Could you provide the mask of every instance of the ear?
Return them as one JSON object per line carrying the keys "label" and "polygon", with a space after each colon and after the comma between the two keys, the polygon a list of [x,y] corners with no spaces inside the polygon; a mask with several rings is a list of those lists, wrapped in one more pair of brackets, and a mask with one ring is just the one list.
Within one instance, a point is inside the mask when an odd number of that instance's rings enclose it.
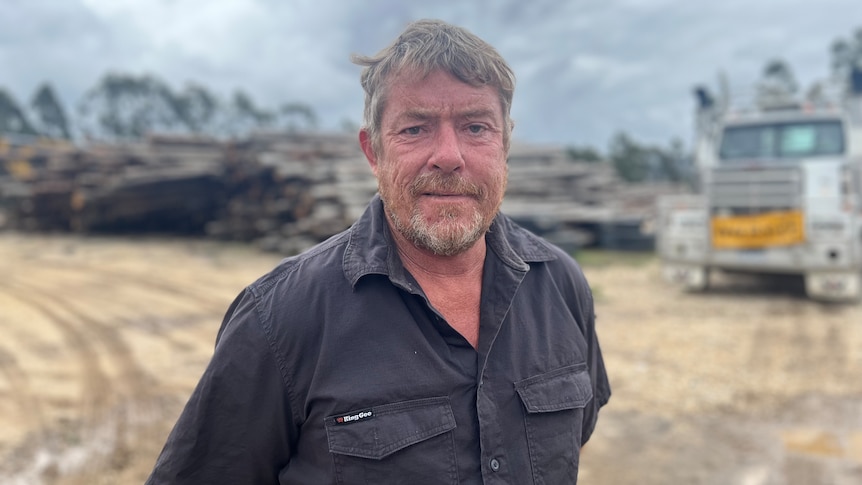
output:
{"label": "ear", "polygon": [[375,176],[377,175],[378,167],[378,161],[372,145],[371,137],[366,129],[361,129],[359,132],[359,143],[368,161]]}

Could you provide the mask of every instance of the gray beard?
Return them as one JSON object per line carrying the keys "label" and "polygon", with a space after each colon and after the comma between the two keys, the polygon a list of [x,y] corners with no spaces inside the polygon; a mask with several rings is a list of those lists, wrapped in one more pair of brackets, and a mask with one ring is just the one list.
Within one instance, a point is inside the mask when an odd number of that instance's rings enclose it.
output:
{"label": "gray beard", "polygon": [[[471,220],[465,224],[459,224],[453,227],[445,222],[434,224],[427,224],[417,209],[410,219],[407,225],[393,212],[386,209],[395,229],[410,242],[418,247],[429,251],[438,256],[453,256],[462,253],[474,245],[488,230],[490,223],[485,223],[479,211],[474,212]],[[455,218],[456,214],[446,214],[444,218],[450,221]]]}

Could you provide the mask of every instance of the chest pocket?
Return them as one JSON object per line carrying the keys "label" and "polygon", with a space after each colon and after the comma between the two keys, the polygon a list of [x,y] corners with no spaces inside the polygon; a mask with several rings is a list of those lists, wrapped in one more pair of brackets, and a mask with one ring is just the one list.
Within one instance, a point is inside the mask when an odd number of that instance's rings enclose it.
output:
{"label": "chest pocket", "polygon": [[337,484],[454,484],[458,483],[453,431],[456,425],[448,397],[436,397],[375,406],[325,418],[325,423],[329,448],[333,458]]}
{"label": "chest pocket", "polygon": [[594,397],[585,363],[565,367],[520,381],[515,383],[515,388],[526,410],[525,425],[532,469],[534,484],[551,484],[576,483],[585,405]]}

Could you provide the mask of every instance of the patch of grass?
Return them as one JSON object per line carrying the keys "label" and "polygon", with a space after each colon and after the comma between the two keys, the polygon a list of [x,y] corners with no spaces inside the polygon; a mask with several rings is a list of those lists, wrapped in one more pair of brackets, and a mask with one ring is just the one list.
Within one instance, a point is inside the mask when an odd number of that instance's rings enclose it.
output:
{"label": "patch of grass", "polygon": [[618,251],[599,249],[582,249],[575,252],[573,255],[576,260],[582,267],[589,268],[596,268],[612,266],[626,266],[639,267],[644,266],[654,260],[656,257],[655,253],[651,251]]}

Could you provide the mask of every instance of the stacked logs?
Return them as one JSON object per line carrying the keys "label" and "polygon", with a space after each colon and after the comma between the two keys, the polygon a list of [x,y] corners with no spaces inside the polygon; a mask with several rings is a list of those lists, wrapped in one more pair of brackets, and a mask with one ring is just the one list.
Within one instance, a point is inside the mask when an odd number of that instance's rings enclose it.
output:
{"label": "stacked logs", "polygon": [[27,231],[137,232],[151,231],[193,232],[213,213],[221,186],[222,164],[221,149],[211,142],[203,143],[191,150],[186,147],[178,149],[156,143],[138,144],[93,145],[83,148],[62,144],[48,143],[38,140],[33,144],[14,146],[0,151],[0,166],[6,166],[5,175],[0,173],[0,205],[4,210],[6,227]]}
{"label": "stacked logs", "polygon": [[618,177],[612,165],[606,162],[591,163],[571,160],[563,150],[553,147],[540,147],[515,144],[509,154],[509,183],[502,211],[524,226],[570,252],[580,247],[593,246],[623,250],[652,250],[654,243],[655,200],[659,195],[689,191],[684,185],[667,183],[629,184]]}
{"label": "stacked logs", "polygon": [[228,179],[244,181],[239,184],[233,183],[224,211],[218,218],[206,226],[207,235],[222,239],[255,240],[262,249],[289,254],[294,254],[347,228],[358,217],[376,191],[376,183],[353,136],[335,135],[311,135],[272,134],[255,136],[243,146],[244,153],[252,159],[232,164],[234,170],[257,171],[256,177],[230,175]]}
{"label": "stacked logs", "polygon": [[[354,135],[271,133],[256,135],[241,141],[227,142],[189,137],[152,137],[141,143],[95,144],[82,147],[37,141],[0,144],[0,227],[26,231],[77,231],[83,233],[154,232],[199,235],[217,239],[254,242],[265,250],[294,254],[350,226],[360,215],[378,187]],[[678,187],[651,184],[634,186],[621,183],[608,163],[580,163],[569,159],[561,148],[514,145],[510,153],[508,190],[502,210],[525,226],[568,250],[591,245],[632,249],[651,248],[652,236],[647,227],[653,216],[656,195],[681,191]]]}

